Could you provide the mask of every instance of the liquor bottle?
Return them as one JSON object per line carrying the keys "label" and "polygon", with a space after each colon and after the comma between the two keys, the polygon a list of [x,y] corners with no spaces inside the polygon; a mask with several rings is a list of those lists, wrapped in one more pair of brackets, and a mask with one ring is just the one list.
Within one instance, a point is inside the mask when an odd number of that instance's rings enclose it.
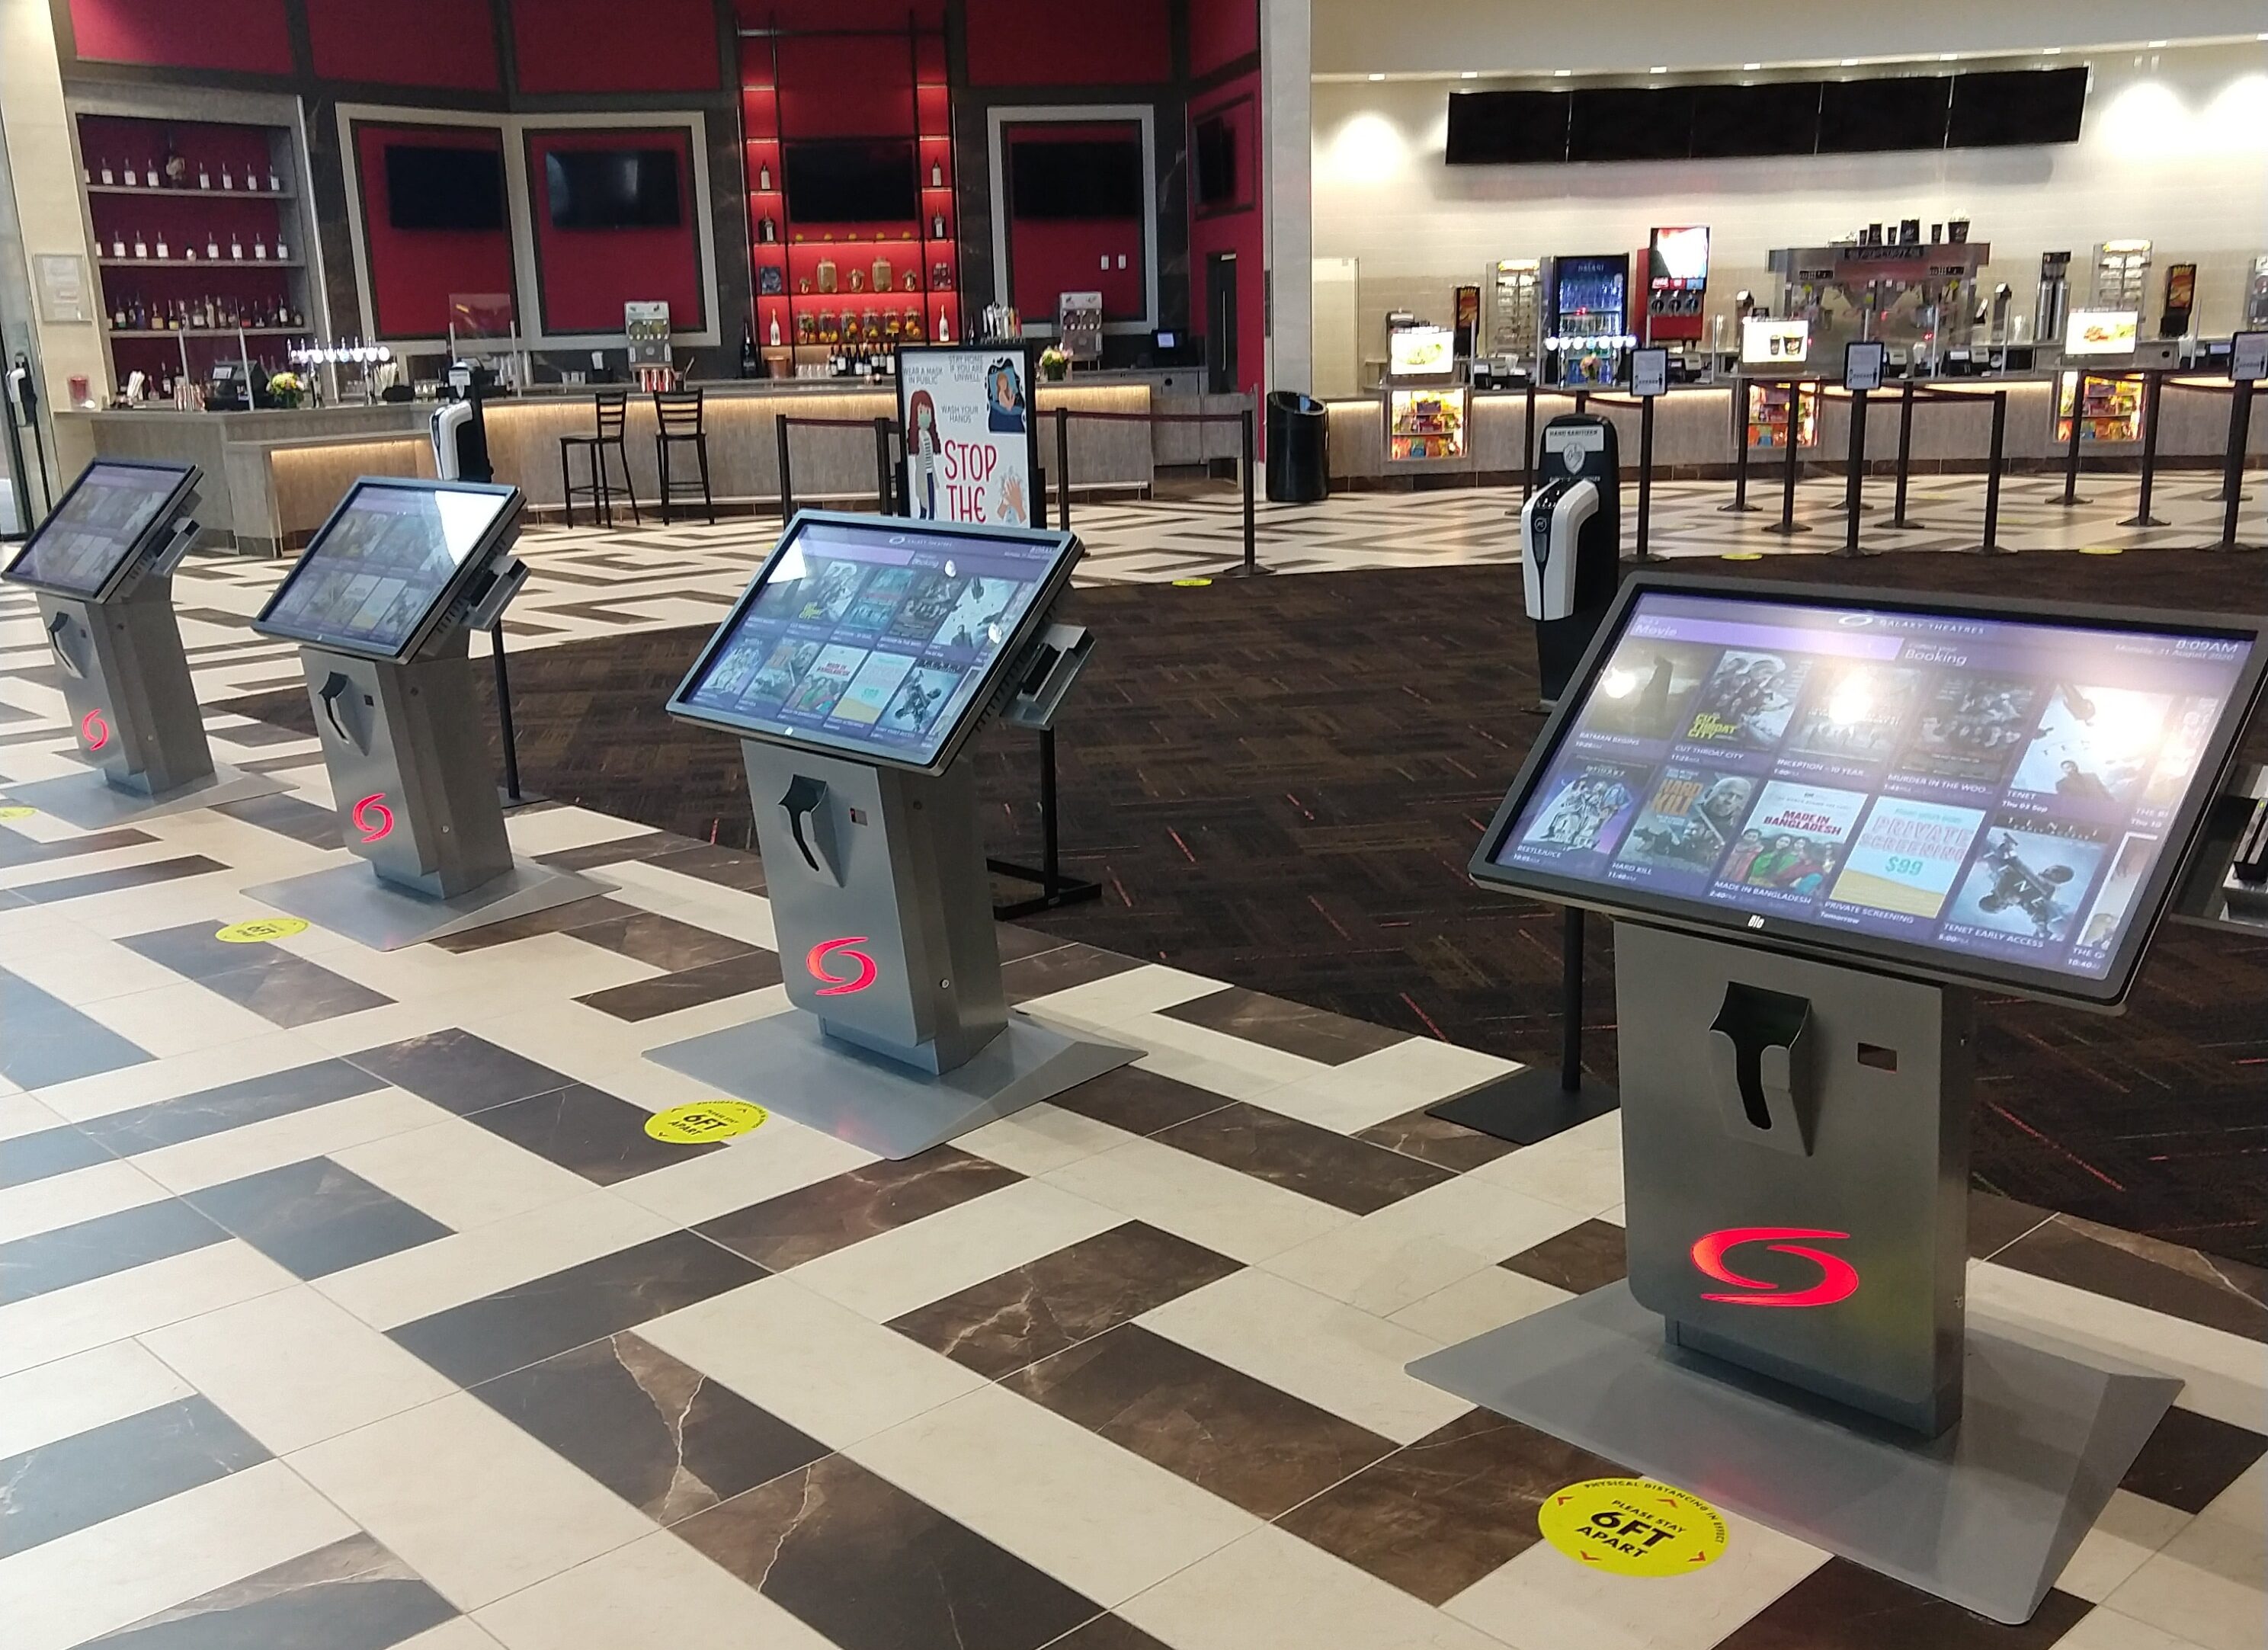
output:
{"label": "liquor bottle", "polygon": [[220,185],[224,191],[232,191],[235,188],[234,178],[227,165],[224,163],[219,169]]}
{"label": "liquor bottle", "polygon": [[276,169],[271,162],[268,169],[268,189],[272,194],[279,194],[283,192],[283,185]]}
{"label": "liquor bottle", "polygon": [[163,171],[165,186],[170,188],[180,188],[187,186],[188,162],[176,150],[172,134],[168,132]]}
{"label": "liquor bottle", "polygon": [[137,260],[147,260],[150,254],[146,238],[139,229],[135,233],[133,243],[133,256]]}
{"label": "liquor bottle", "polygon": [[244,254],[240,237],[232,231],[231,244],[231,260],[234,261],[241,261]]}
{"label": "liquor bottle", "polygon": [[755,377],[758,360],[752,328],[744,328],[744,336],[740,356],[740,376],[745,379]]}
{"label": "liquor bottle", "polygon": [[771,317],[770,322],[768,338],[770,346],[775,348],[780,347],[782,341],[782,331],[778,315],[776,312]]}
{"label": "liquor bottle", "polygon": [[114,304],[111,315],[111,323],[114,329],[123,330],[129,325],[129,313],[128,306],[122,300]]}
{"label": "liquor bottle", "polygon": [[145,187],[151,188],[158,188],[160,184],[160,175],[158,164],[153,157],[145,160],[144,180]]}
{"label": "liquor bottle", "polygon": [[265,261],[268,257],[268,249],[264,239],[259,232],[254,232],[253,242],[253,254],[255,261]]}
{"label": "liquor bottle", "polygon": [[940,311],[937,330],[937,340],[941,343],[949,343],[952,340],[949,311]]}
{"label": "liquor bottle", "polygon": [[941,241],[946,238],[946,220],[942,212],[932,214],[931,232],[932,239]]}
{"label": "liquor bottle", "polygon": [[933,157],[930,170],[930,187],[934,188],[943,188],[944,182],[941,163]]}
{"label": "liquor bottle", "polygon": [[287,261],[289,256],[282,232],[279,228],[276,236],[274,245],[274,256],[278,261]]}
{"label": "liquor bottle", "polygon": [[210,190],[211,181],[209,164],[202,160],[198,164],[197,186],[200,190]]}
{"label": "liquor bottle", "polygon": [[760,162],[758,180],[758,188],[760,192],[770,192],[773,188],[768,161]]}
{"label": "liquor bottle", "polygon": [[105,158],[100,164],[99,172],[100,180],[104,186],[114,186],[115,179],[113,166],[108,158]]}
{"label": "liquor bottle", "polygon": [[220,256],[217,235],[217,232],[209,231],[206,254],[209,261],[217,261]]}
{"label": "liquor bottle", "polygon": [[289,325],[296,329],[304,327],[305,323],[302,313],[295,305],[291,308]]}
{"label": "liquor bottle", "polygon": [[122,261],[127,255],[126,244],[122,232],[114,229],[111,245],[111,254],[114,259]]}
{"label": "liquor bottle", "polygon": [[158,232],[155,243],[155,255],[161,261],[168,260],[170,254],[168,243],[164,232],[161,230]]}

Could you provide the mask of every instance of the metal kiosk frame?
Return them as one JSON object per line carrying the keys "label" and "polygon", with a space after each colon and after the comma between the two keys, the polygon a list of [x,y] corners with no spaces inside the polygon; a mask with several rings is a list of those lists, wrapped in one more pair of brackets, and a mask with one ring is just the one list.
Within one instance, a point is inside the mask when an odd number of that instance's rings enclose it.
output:
{"label": "metal kiosk frame", "polygon": [[[2180,1389],[2182,1381],[2010,1324],[1970,1325],[1964,1310],[1974,1005],[1978,987],[2116,1013],[2203,839],[2244,724],[2260,701],[2268,622],[1643,573],[1629,580],[1475,854],[1476,881],[1614,916],[1628,1277],[1410,1364],[1415,1376],[2006,1624],[2029,1619]],[[2189,636],[2246,647],[2232,688],[2102,979],[1739,910],[1623,883],[1495,863],[1494,856],[1550,772],[1640,597],[1654,592]]]}
{"label": "metal kiosk frame", "polygon": [[[298,643],[317,733],[347,844],[370,868],[346,866],[246,889],[247,895],[383,951],[443,937],[608,891],[607,883],[513,858],[473,694],[468,635],[494,624],[526,578],[526,566],[511,553],[525,501],[516,487],[365,476],[350,488],[253,625],[258,633]],[[297,582],[326,572],[334,547],[358,532],[357,508],[373,492],[433,500],[436,528],[453,506],[478,535],[405,617],[386,614],[387,630],[296,621],[291,615]]]}
{"label": "metal kiosk frame", "polygon": [[[1074,534],[809,511],[799,512],[668,703],[673,717],[740,738],[757,839],[791,1011],[647,1051],[644,1057],[894,1160],[908,1157],[1136,1059],[1140,1050],[1077,1039],[1006,1005],[973,773],[958,757],[991,710],[1018,726],[1045,731],[1083,665],[1093,642],[1086,631],[1048,618],[1081,550]],[[772,575],[813,527],[873,534],[895,549],[915,542],[948,559],[956,541],[1049,548],[1053,560],[1019,622],[973,670],[982,674],[930,749],[897,757],[857,740],[744,720],[692,702],[709,671],[762,598]]]}
{"label": "metal kiosk frame", "polygon": [[[90,465],[11,562],[4,577],[33,591],[80,752],[101,776],[99,784],[77,774],[8,787],[9,798],[88,830],[273,793],[284,788],[273,778],[215,764],[173,608],[171,578],[199,532],[192,513],[202,473],[194,465],[99,459]],[[93,490],[129,476],[170,483],[158,508],[129,539],[116,542],[101,567],[77,584],[42,576],[42,552],[62,534],[100,531],[74,507]]]}

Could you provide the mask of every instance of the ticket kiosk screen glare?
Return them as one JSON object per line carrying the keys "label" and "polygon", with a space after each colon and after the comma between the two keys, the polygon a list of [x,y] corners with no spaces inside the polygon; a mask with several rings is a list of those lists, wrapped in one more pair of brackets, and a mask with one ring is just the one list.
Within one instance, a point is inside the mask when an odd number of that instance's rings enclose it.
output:
{"label": "ticket kiosk screen glare", "polygon": [[2096,981],[2108,976],[2249,659],[2248,642],[2169,632],[1648,592],[1637,596],[1610,655],[1581,692],[1569,730],[1491,858],[1492,864],[1715,908],[1737,927],[1754,916],[1854,938],[1902,940],[1956,957],[1969,972],[1999,962]]}
{"label": "ticket kiosk screen glare", "polygon": [[680,703],[730,724],[777,734],[816,736],[826,742],[918,765],[931,763],[975,706],[1005,647],[1012,644],[1064,552],[1058,543],[891,531],[809,522],[784,549]]}
{"label": "ticket kiosk screen glare", "polygon": [[10,576],[67,594],[92,597],[99,594],[124,560],[144,539],[166,504],[181,486],[184,473],[179,469],[97,463],[90,468],[52,516],[40,527],[9,569]]}
{"label": "ticket kiosk screen glare", "polygon": [[398,487],[362,482],[307,551],[260,620],[262,625],[294,639],[397,654],[409,646],[426,613],[449,587],[465,561],[488,539],[510,497],[503,491]]}

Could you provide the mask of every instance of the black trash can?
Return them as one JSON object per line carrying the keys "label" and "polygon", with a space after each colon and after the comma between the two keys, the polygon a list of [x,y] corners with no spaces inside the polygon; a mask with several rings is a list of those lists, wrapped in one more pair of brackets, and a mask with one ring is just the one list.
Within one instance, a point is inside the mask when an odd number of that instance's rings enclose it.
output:
{"label": "black trash can", "polygon": [[1278,391],[1267,394],[1265,414],[1265,492],[1270,502],[1309,503],[1324,499],[1328,491],[1328,420],[1323,402],[1297,392]]}

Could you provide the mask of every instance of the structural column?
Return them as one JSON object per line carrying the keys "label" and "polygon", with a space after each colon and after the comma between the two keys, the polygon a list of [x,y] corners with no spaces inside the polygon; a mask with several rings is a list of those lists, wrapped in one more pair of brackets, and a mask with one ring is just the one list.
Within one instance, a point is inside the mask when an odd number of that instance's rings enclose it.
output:
{"label": "structural column", "polygon": [[1307,392],[1312,382],[1312,226],[1311,0],[1261,0],[1262,113],[1264,151],[1263,191],[1267,333],[1265,388]]}

